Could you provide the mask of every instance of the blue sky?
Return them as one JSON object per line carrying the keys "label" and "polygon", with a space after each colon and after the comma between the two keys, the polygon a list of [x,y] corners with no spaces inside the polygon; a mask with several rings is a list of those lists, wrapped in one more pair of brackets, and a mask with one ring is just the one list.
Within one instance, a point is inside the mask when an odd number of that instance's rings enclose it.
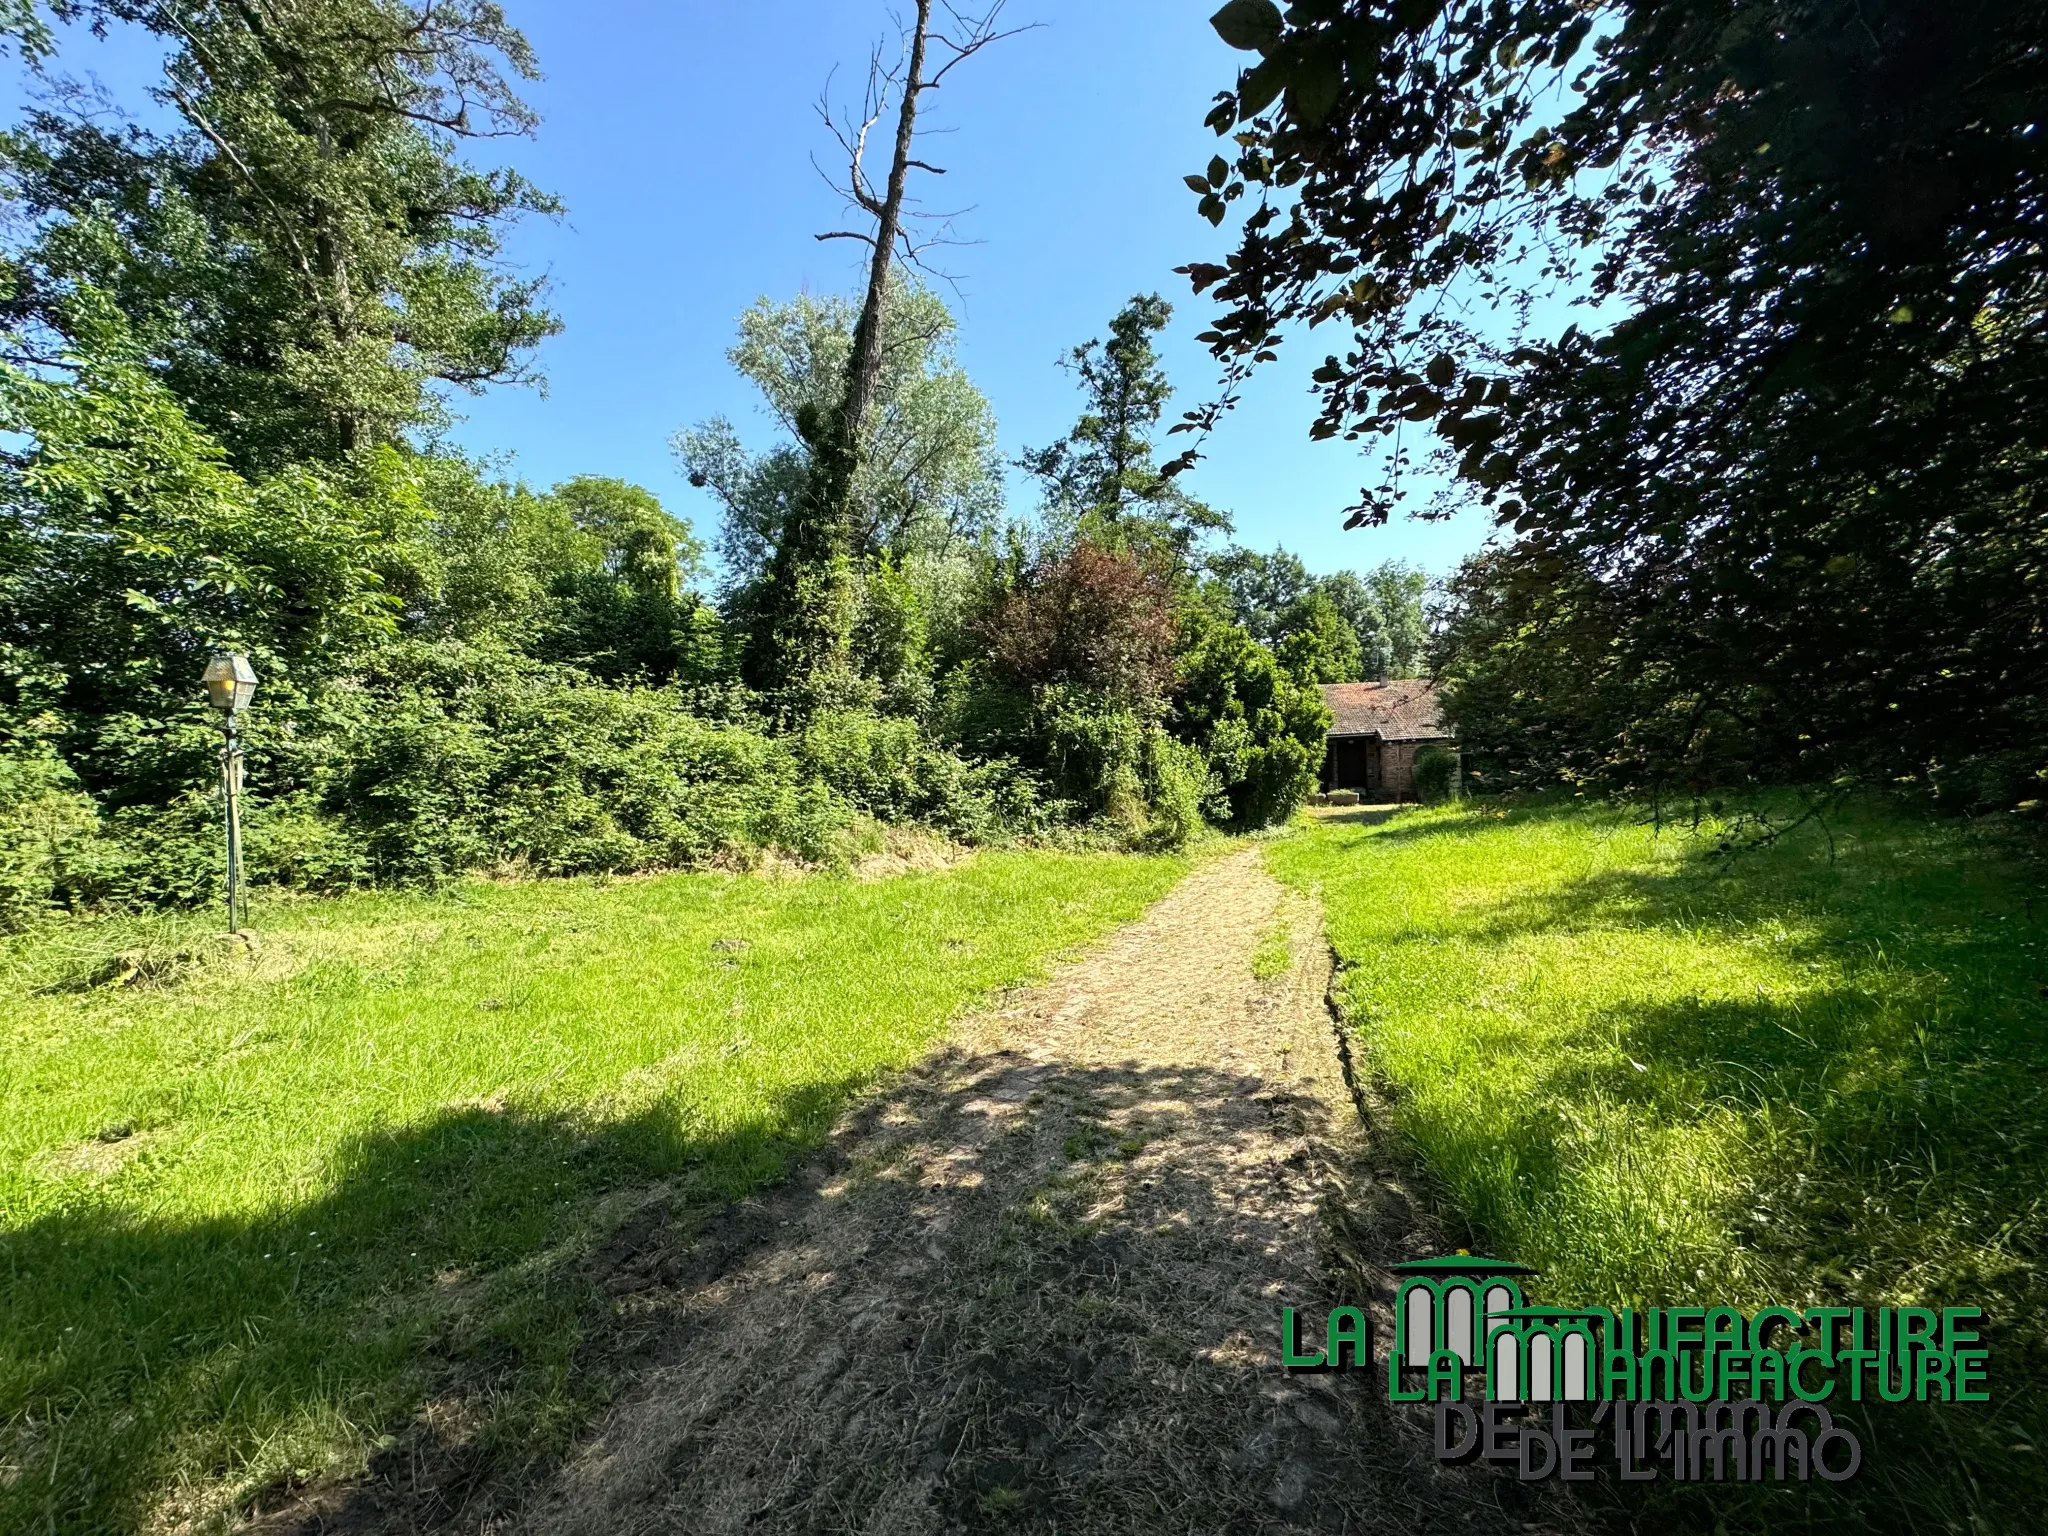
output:
{"label": "blue sky", "polygon": [[[679,475],[666,443],[677,427],[723,413],[760,446],[774,430],[724,359],[739,312],[760,297],[856,288],[858,246],[813,237],[843,224],[838,200],[811,164],[833,148],[813,108],[836,65],[841,99],[858,89],[871,47],[891,26],[884,0],[602,0],[505,0],[508,13],[533,41],[547,77],[528,92],[544,119],[537,139],[483,146],[565,201],[567,217],[523,230],[511,253],[527,270],[547,272],[568,329],[541,353],[549,391],[502,390],[461,402],[460,443],[477,453],[510,454],[512,471],[542,486],[578,473],[614,474],[643,483],[707,532],[716,510]],[[1056,439],[1070,426],[1080,402],[1057,359],[1094,335],[1132,293],[1161,291],[1178,309],[1164,350],[1184,408],[1213,386],[1214,364],[1192,339],[1207,323],[1174,267],[1220,254],[1228,240],[1197,217],[1181,176],[1205,165],[1217,142],[1201,121],[1242,58],[1220,44],[1205,21],[1217,0],[1011,0],[1014,19],[1044,24],[966,66],[938,97],[927,155],[950,173],[922,186],[934,206],[971,209],[957,222],[969,245],[940,255],[957,280],[962,362],[996,408],[1006,455]],[[1240,541],[1262,548],[1284,543],[1322,572],[1402,557],[1441,575],[1487,536],[1483,516],[1342,533],[1342,511],[1374,473],[1351,446],[1310,442],[1308,374],[1320,355],[1301,348],[1259,378],[1187,482],[1191,491],[1234,515]],[[148,78],[133,44],[102,44],[74,31],[57,67],[100,74],[124,106],[139,107]],[[1028,486],[1016,485],[1013,509],[1028,510]]]}

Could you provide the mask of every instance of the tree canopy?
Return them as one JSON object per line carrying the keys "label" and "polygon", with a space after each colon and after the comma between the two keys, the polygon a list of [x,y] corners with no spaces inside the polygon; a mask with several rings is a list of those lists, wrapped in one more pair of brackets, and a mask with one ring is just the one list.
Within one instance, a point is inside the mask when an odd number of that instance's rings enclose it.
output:
{"label": "tree canopy", "polygon": [[[957,322],[937,293],[899,276],[899,292],[887,313],[881,372],[852,498],[852,553],[857,561],[942,552],[990,532],[1001,514],[1003,494],[993,410],[956,360]],[[824,409],[843,392],[858,310],[850,299],[805,294],[785,304],[762,300],[740,316],[738,341],[726,356],[738,373],[754,386],[786,438],[763,452],[749,452],[731,421],[720,417],[676,434],[674,449],[693,483],[714,493],[724,515],[718,545],[725,583],[737,589],[762,578],[813,463],[801,426],[806,413]]]}
{"label": "tree canopy", "polygon": [[[1206,217],[1246,211],[1230,260],[1190,271],[1223,305],[1209,343],[1233,370],[1258,365],[1291,327],[1345,324],[1352,340],[1322,362],[1320,435],[1372,440],[1431,430],[1470,498],[1492,508],[1515,542],[1467,574],[1507,584],[1451,618],[1444,661],[1468,675],[1521,660],[1495,626],[1509,610],[1548,648],[1575,634],[1590,647],[1567,671],[1611,674],[1616,688],[1584,692],[1621,710],[1596,722],[1561,695],[1542,700],[1553,730],[1577,717],[1578,756],[1626,779],[1952,775],[1959,764],[2048,761],[2041,688],[2048,537],[2034,488],[2048,427],[2039,414],[2047,285],[2040,234],[2048,153],[2048,15],[2016,0],[1818,0],[1293,6],[1234,0],[1215,19],[1226,41],[1257,55],[1210,119],[1237,147],[1202,179]],[[1473,318],[1497,302],[1512,317],[1557,284],[1606,301],[1622,318],[1603,327],[1488,331]],[[1389,514],[1384,485],[1353,510],[1354,523]]]}
{"label": "tree canopy", "polygon": [[1067,437],[1044,449],[1025,453],[1020,464],[1042,483],[1046,515],[1064,528],[1096,527],[1118,534],[1135,525],[1151,525],[1185,548],[1205,533],[1230,531],[1229,518],[1183,492],[1176,481],[1186,464],[1178,461],[1162,466],[1156,460],[1155,436],[1172,392],[1153,339],[1171,320],[1172,308],[1156,294],[1135,297],[1111,320],[1109,340],[1095,339],[1074,348],[1066,363],[1081,386],[1087,407]]}
{"label": "tree canopy", "polygon": [[0,142],[11,191],[33,234],[9,256],[11,284],[0,311],[23,360],[50,362],[72,348],[100,346],[109,308],[125,321],[126,341],[246,469],[338,455],[441,420],[432,384],[471,390],[527,377],[532,347],[559,328],[535,280],[516,278],[500,258],[503,231],[525,214],[557,212],[557,204],[512,170],[476,170],[455,153],[462,143],[529,133],[537,121],[514,87],[537,72],[529,46],[495,5],[476,0],[275,0],[260,6],[67,0],[57,14],[101,26],[129,23],[159,35],[171,49],[156,97],[186,126],[176,133],[106,123],[71,89]]}

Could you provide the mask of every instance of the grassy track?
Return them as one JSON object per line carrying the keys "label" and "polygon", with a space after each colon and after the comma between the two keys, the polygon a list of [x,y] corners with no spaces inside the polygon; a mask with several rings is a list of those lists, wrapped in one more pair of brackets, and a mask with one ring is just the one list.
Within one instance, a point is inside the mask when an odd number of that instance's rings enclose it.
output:
{"label": "grassy track", "polygon": [[1414,1145],[1478,1245],[1541,1267],[1540,1292],[1562,1303],[1760,1305],[1846,1297],[1867,1304],[1978,1305],[1993,1318],[1993,1405],[1905,1415],[1876,1429],[1867,1470],[1848,1495],[1818,1486],[1747,1505],[1725,1488],[1704,1501],[1735,1529],[2021,1530],[2048,1502],[2040,1476],[2047,1295],[2039,1269],[2048,1214],[2048,897],[2036,902],[2028,869],[1981,834],[1863,811],[1836,822],[1834,852],[1816,828],[1723,861],[1711,837],[1651,828],[1637,812],[1555,805],[1405,812],[1380,825],[1324,823],[1268,851],[1282,879],[1321,892],[1343,972],[1341,1002]]}
{"label": "grassy track", "polygon": [[[947,1018],[986,991],[1033,975],[1055,954],[1135,916],[1186,868],[1171,858],[988,855],[958,870],[871,883],[688,876],[636,882],[471,886],[447,897],[366,897],[262,912],[264,951],[151,983],[180,948],[199,945],[203,924],[68,931],[0,954],[0,1531],[85,1532],[214,1520],[261,1490],[350,1469],[434,1393],[462,1399],[460,1434],[483,1456],[531,1456],[568,1433],[597,1389],[576,1363],[599,1304],[582,1262],[659,1189],[688,1212],[756,1186],[820,1136],[849,1091],[932,1044]],[[142,973],[128,985],[79,986],[132,967],[99,963],[122,943],[141,948]]]}

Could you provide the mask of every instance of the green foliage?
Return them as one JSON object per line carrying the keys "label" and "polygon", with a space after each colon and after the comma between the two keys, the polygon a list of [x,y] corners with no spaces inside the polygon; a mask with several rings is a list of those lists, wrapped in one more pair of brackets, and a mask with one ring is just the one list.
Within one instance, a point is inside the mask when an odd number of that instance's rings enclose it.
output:
{"label": "green foliage", "polygon": [[897,714],[920,718],[929,713],[933,697],[930,625],[927,595],[913,573],[886,556],[864,579],[852,640],[853,662],[862,675],[876,682],[884,707]]}
{"label": "green foliage", "polygon": [[49,914],[69,870],[98,827],[94,803],[79,790],[74,774],[52,753],[38,743],[22,749],[0,749],[0,935],[30,927]]}
{"label": "green foliage", "polygon": [[[1297,556],[1278,548],[1269,556],[1233,544],[1206,556],[1202,566],[1223,591],[1233,619],[1262,643],[1279,649],[1298,634],[1310,634],[1298,644],[1296,670],[1312,666],[1329,682],[1418,676],[1424,659],[1427,631],[1422,602],[1428,583],[1423,573],[1394,560],[1363,573],[1344,571],[1313,578]],[[1352,633],[1349,645],[1327,620],[1330,609]]]}
{"label": "green foliage", "polygon": [[[1423,602],[1429,586],[1425,572],[1398,561],[1387,561],[1367,572],[1363,579],[1383,620],[1388,678],[1412,678],[1421,675],[1428,638]],[[1336,601],[1338,593],[1325,591]]]}
{"label": "green foliage", "polygon": [[[930,289],[898,277],[887,312],[880,397],[854,487],[850,553],[857,567],[883,557],[941,554],[988,531],[1002,509],[1002,484],[993,412],[955,358],[957,321]],[[763,300],[740,316],[740,340],[726,355],[737,372],[757,389],[787,439],[762,454],[748,452],[731,423],[721,417],[677,434],[672,444],[693,484],[711,492],[723,513],[718,551],[727,588],[742,588],[764,578],[809,478],[813,461],[803,422],[837,407],[844,392],[858,309],[843,297],[803,295],[785,305]]]}
{"label": "green foliage", "polygon": [[1186,636],[1171,717],[1173,734],[1204,751],[1216,784],[1212,813],[1235,829],[1248,830],[1285,821],[1312,787],[1320,770],[1331,717],[1314,685],[1290,675],[1263,646],[1204,603],[1185,605],[1180,619]]}
{"label": "green foliage", "polygon": [[2048,1348],[2034,1257],[2048,1238],[2048,1104],[2032,1088],[2048,1065],[2048,1001],[2040,993],[2039,870],[1983,829],[1915,817],[1883,804],[1852,805],[1729,860],[1733,816],[1705,815],[1695,833],[1635,806],[1523,800],[1407,812],[1380,826],[1325,823],[1266,850],[1276,875],[1322,898],[1353,1048],[1393,1085],[1399,1125],[1469,1228],[1457,1241],[1539,1267],[1540,1301],[1565,1306],[1914,1304],[1984,1308],[1999,1385],[1989,1406],[1842,1404],[1881,1478],[1856,1479],[1816,1502],[1790,1482],[1659,1484],[1652,1505],[1627,1511],[1636,1529],[1837,1532],[2027,1528],[2045,1495],[2037,1456],[2048,1398]]}
{"label": "green foliage", "polygon": [[[852,812],[844,800],[809,779],[792,744],[704,720],[676,690],[592,686],[505,662],[478,674],[478,658],[457,652],[410,657],[322,743],[305,792],[360,841],[365,875],[375,880],[417,881],[506,866],[552,875],[682,868],[776,846],[810,859],[828,859]],[[251,833],[252,865],[263,870],[266,856],[260,829]]]}
{"label": "green foliage", "polygon": [[535,122],[511,82],[537,76],[530,48],[495,5],[359,0],[258,10],[188,1],[85,0],[58,8],[102,26],[137,25],[169,49],[159,101],[183,122],[181,131],[104,124],[99,112],[39,110],[0,149],[31,227],[0,321],[91,350],[89,291],[111,298],[128,322],[145,361],[243,470],[268,474],[295,460],[328,461],[443,418],[432,384],[471,389],[523,376],[523,355],[559,326],[541,305],[540,283],[514,278],[499,256],[503,229],[524,215],[557,207],[513,172],[472,168],[458,154],[463,140],[527,132]]}
{"label": "green foliage", "polygon": [[[516,378],[553,320],[499,259],[498,239],[516,217],[554,206],[516,175],[467,165],[462,140],[533,126],[514,88],[535,61],[495,6],[378,0],[279,11],[83,0],[58,15],[149,32],[165,45],[165,129],[83,112],[63,85],[0,148],[19,209],[0,321],[18,363],[0,378],[0,761],[7,763],[0,864],[8,926],[50,910],[211,905],[220,892],[219,726],[195,686],[207,655],[230,647],[252,658],[263,684],[248,720],[247,864],[258,885],[320,891],[445,880],[468,872],[615,873],[745,861],[765,847],[836,862],[860,817],[922,824],[971,843],[1069,834],[1179,847],[1209,815],[1237,822],[1274,820],[1303,783],[1305,714],[1267,655],[1200,731],[1173,726],[1191,538],[1224,522],[1180,493],[1151,446],[1169,391],[1154,344],[1170,309],[1141,298],[1074,359],[1090,408],[1046,468],[1071,527],[1047,541],[995,537],[1001,483],[992,413],[956,361],[954,320],[936,296],[899,276],[884,291],[876,395],[854,440],[844,432],[858,312],[836,299],[754,307],[731,360],[761,391],[788,438],[757,457],[720,421],[678,439],[686,467],[724,506],[720,606],[699,596],[705,546],[646,489],[590,474],[539,492],[441,447],[441,388]],[[1334,595],[1293,604],[1290,663],[1305,676],[1351,675],[1359,620]],[[6,12],[0,29],[40,59],[49,38]]]}
{"label": "green foliage", "polygon": [[1142,834],[1147,820],[1145,769],[1148,724],[1126,701],[1071,682],[1054,682],[1039,692],[1031,718],[1040,738],[1038,745],[1054,792],[1131,838]]}
{"label": "green foliage", "polygon": [[567,559],[548,585],[555,609],[550,624],[530,644],[536,655],[570,663],[601,680],[683,684],[700,687],[716,682],[725,669],[722,639],[707,604],[684,584],[700,573],[703,547],[687,523],[670,515],[650,491],[615,479],[585,476],[558,485],[546,498],[582,537],[564,548]]}
{"label": "green foliage", "polygon": [[1199,747],[1179,741],[1156,725],[1144,735],[1141,775],[1145,790],[1147,820],[1140,842],[1155,851],[1178,850],[1188,845],[1205,829],[1204,808],[1213,799],[1217,786],[1207,756]]}
{"label": "green foliage", "polygon": [[1291,603],[1281,620],[1285,633],[1275,652],[1282,669],[1303,682],[1320,684],[1354,681],[1361,679],[1361,649],[1358,636],[1327,595],[1315,590]]}
{"label": "green foliage", "polygon": [[1418,799],[1425,804],[1435,804],[1459,798],[1462,794],[1459,756],[1456,751],[1433,745],[1424,748],[1417,753],[1413,765],[1414,785]]}
{"label": "green foliage", "polygon": [[347,477],[298,468],[253,485],[227,466],[222,453],[160,384],[132,363],[84,359],[72,381],[0,373],[0,423],[32,440],[30,448],[0,470],[0,547],[8,575],[0,596],[0,640],[60,681],[47,699],[59,747],[90,790],[124,802],[159,800],[204,777],[196,679],[211,647],[245,649],[275,684],[311,683],[341,659],[394,633],[400,614],[389,583],[391,547],[416,533],[422,509],[388,449]]}
{"label": "green foliage", "polygon": [[1353,571],[1338,571],[1315,581],[1315,594],[1329,601],[1352,631],[1359,648],[1358,680],[1372,680],[1413,674],[1417,657],[1397,655],[1394,639],[1396,633],[1421,635],[1424,629],[1421,612],[1409,610],[1406,588],[1400,594],[1402,601],[1391,614],[1382,601],[1386,584],[1374,581],[1375,572],[1363,576]]}
{"label": "green foliage", "polygon": [[856,443],[841,435],[860,312],[845,299],[801,297],[789,305],[758,304],[741,317],[741,341],[728,355],[737,370],[756,386],[791,439],[760,455],[750,454],[724,418],[678,434],[673,444],[694,485],[714,493],[724,512],[720,543],[726,616],[745,634],[741,670],[779,717],[799,721],[814,708],[863,707],[878,684],[894,708],[925,708],[923,679],[903,673],[905,633],[878,635],[910,620],[888,569],[951,557],[988,533],[1001,509],[1001,478],[992,412],[954,358],[954,319],[936,294],[895,274],[884,298],[879,376]]}
{"label": "green foliage", "polygon": [[[1602,3],[1543,0],[1509,7],[1292,7],[1210,121],[1242,151],[1202,188],[1210,218],[1232,201],[1249,212],[1230,261],[1190,269],[1222,302],[1211,345],[1235,370],[1257,365],[1291,322],[1348,324],[1353,335],[1316,370],[1325,405],[1315,434],[1365,439],[1427,421],[1465,496],[1490,508],[1513,541],[1476,563],[1447,619],[1444,660],[1477,688],[1546,724],[1512,770],[1532,779],[1569,770],[1624,785],[1697,787],[1740,780],[1946,779],[1966,804],[2011,806],[2048,755],[2048,521],[2038,489],[2048,446],[2048,254],[2035,236],[2048,141],[2034,129],[2048,86],[2048,12],[2023,0],[1989,0],[1964,12],[1922,0]],[[1504,343],[1473,318],[1528,303],[1563,279],[1612,319]],[[1264,6],[1245,5],[1218,22],[1242,44]],[[1358,507],[1352,522],[1384,519],[1384,494]]]}
{"label": "green foliage", "polygon": [[850,710],[826,710],[813,715],[803,726],[798,749],[808,772],[852,806],[883,822],[922,824],[967,844],[998,842],[1020,830],[1034,830],[1037,818],[1035,785],[1005,762],[973,763],[934,744],[915,720]]}
{"label": "green foliage", "polygon": [[1153,437],[1172,392],[1152,339],[1170,323],[1172,307],[1156,294],[1135,297],[1111,320],[1109,341],[1094,340],[1074,349],[1069,364],[1079,380],[1089,406],[1067,437],[1049,448],[1025,453],[1020,463],[1042,482],[1047,520],[1062,532],[1114,542],[1129,536],[1128,524],[1149,527],[1183,553],[1204,533],[1230,530],[1229,518],[1180,491],[1176,477],[1192,462],[1184,459],[1161,467],[1155,463]]}

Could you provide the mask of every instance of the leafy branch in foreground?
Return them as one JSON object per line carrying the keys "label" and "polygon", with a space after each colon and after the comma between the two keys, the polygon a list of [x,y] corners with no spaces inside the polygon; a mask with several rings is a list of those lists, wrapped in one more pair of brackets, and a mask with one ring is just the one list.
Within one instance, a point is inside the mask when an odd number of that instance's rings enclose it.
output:
{"label": "leafy branch in foreground", "polygon": [[[1272,357],[1285,330],[1344,324],[1352,339],[1319,367],[1319,436],[1378,441],[1428,431],[1466,492],[1518,536],[1484,565],[1530,622],[1511,632],[1466,622],[1501,605],[1468,608],[1446,627],[1446,665],[1517,672],[1491,695],[1543,711],[1579,744],[1558,749],[1644,783],[1861,774],[1970,780],[1962,799],[2012,803],[2017,781],[2048,763],[2048,709],[2038,683],[2048,651],[2048,513],[2035,490],[2048,441],[2048,133],[2048,13],[2013,0],[1743,0],[1402,4],[1234,0],[1215,19],[1225,39],[1257,55],[1209,120],[1237,146],[1199,179],[1207,218],[1248,209],[1229,261],[1188,270],[1223,306],[1206,340],[1234,377]],[[1606,303],[1612,324],[1540,334],[1535,304],[1562,286]],[[1546,671],[1595,685],[1539,697],[1525,685]],[[1390,515],[1384,486],[1352,510],[1352,526]],[[1561,668],[1529,657],[1571,635],[1584,641]]]}

